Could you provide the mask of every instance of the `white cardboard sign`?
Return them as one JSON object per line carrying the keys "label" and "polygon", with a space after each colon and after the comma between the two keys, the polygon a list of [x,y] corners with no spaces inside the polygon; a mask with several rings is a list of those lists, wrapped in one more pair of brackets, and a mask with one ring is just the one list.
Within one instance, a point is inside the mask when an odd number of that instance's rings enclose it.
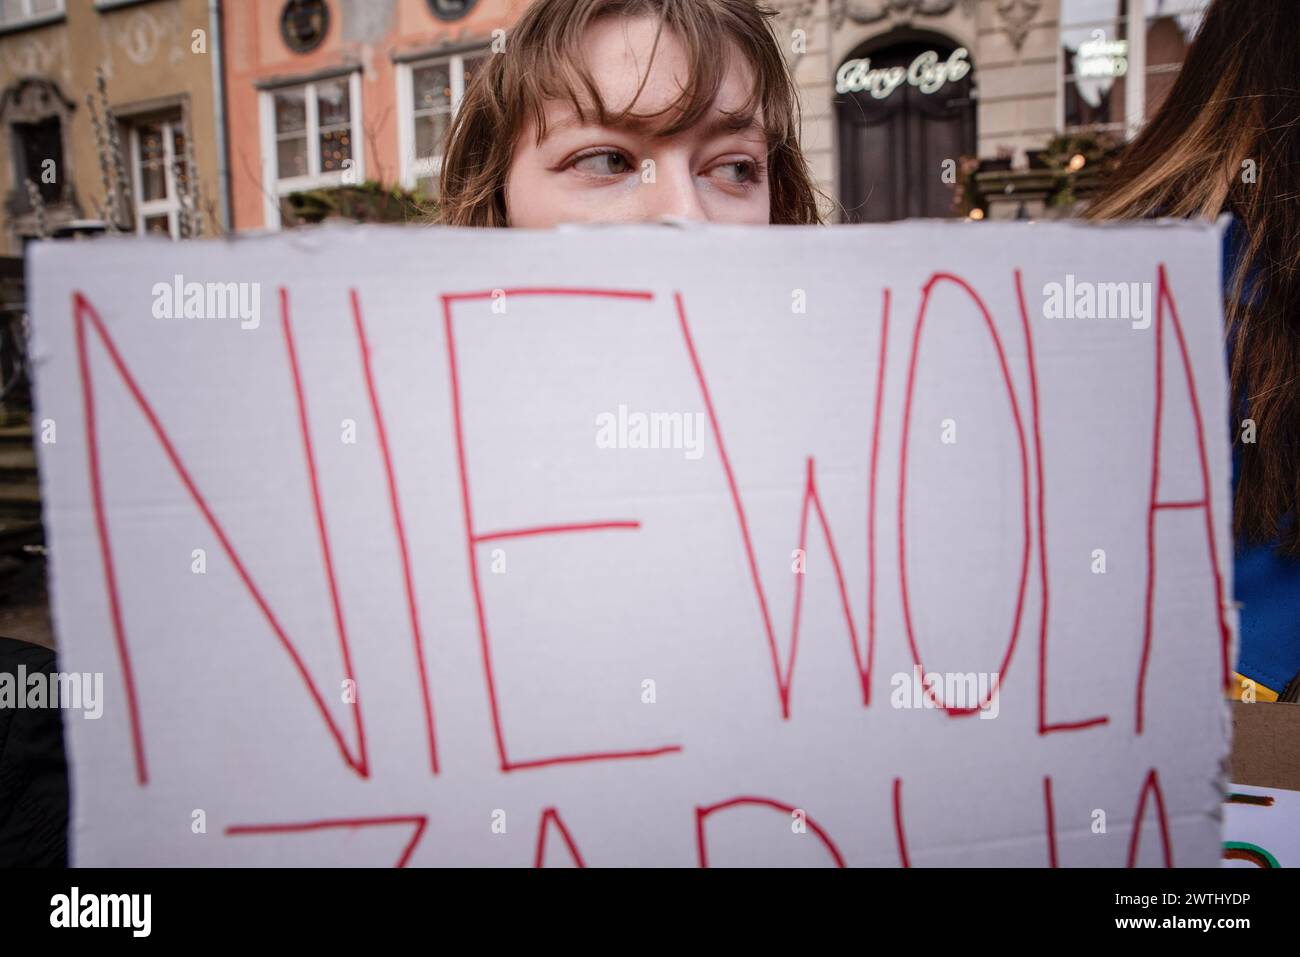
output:
{"label": "white cardboard sign", "polygon": [[1300,791],[1234,784],[1224,808],[1224,867],[1251,868],[1300,868]]}
{"label": "white cardboard sign", "polygon": [[1217,228],[912,224],[815,229],[595,228],[544,233],[341,227],[230,242],[107,241],[38,246],[33,257],[37,429],[61,669],[105,676],[102,718],[65,712],[73,775],[76,864],[641,865],[1210,865],[1218,862],[1227,726],[1220,690],[1233,656],[1228,428]]}

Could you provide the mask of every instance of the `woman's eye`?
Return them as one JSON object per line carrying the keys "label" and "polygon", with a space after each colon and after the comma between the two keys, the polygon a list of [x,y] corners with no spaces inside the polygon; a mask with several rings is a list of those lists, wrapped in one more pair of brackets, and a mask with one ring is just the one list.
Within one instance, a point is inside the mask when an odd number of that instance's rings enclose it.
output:
{"label": "woman's eye", "polygon": [[612,151],[608,151],[579,157],[571,164],[571,168],[583,173],[598,176],[616,176],[628,172],[631,168],[631,163],[625,155]]}
{"label": "woman's eye", "polygon": [[735,184],[743,184],[751,182],[756,178],[757,168],[753,161],[743,160],[722,164],[713,168],[712,172],[724,181]]}

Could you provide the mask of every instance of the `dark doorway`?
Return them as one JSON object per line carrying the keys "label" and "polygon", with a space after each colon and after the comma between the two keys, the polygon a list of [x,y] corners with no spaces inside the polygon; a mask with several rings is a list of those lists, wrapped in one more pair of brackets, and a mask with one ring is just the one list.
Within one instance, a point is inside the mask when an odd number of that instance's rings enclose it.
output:
{"label": "dark doorway", "polygon": [[[836,92],[840,196],[845,222],[880,222],[918,217],[945,217],[953,215],[953,180],[959,159],[976,153],[974,74],[968,57],[952,41],[932,36],[894,34],[895,40],[879,39],[861,47],[846,60],[836,78],[847,76],[850,92]],[[945,80],[942,71],[948,63],[967,65],[966,73],[957,80]],[[937,88],[927,93],[922,82],[927,76]],[[869,75],[861,61],[869,59]],[[959,65],[947,75],[962,73]]]}

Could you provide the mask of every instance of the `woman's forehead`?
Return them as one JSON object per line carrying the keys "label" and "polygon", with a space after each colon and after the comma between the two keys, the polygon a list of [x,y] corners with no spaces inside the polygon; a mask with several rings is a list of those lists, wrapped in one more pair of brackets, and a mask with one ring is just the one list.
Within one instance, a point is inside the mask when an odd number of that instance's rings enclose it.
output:
{"label": "woman's forehead", "polygon": [[[691,100],[690,89],[699,78],[693,76],[690,50],[670,28],[658,33],[658,22],[650,17],[606,17],[591,23],[582,46],[586,70],[593,81],[605,111],[613,116],[662,117],[671,123],[674,109]],[[709,111],[700,121],[714,123],[719,115],[741,115],[747,124],[754,111],[754,70],[732,43],[721,40],[719,54],[727,60]],[[596,111],[586,90],[576,90],[583,109]]]}

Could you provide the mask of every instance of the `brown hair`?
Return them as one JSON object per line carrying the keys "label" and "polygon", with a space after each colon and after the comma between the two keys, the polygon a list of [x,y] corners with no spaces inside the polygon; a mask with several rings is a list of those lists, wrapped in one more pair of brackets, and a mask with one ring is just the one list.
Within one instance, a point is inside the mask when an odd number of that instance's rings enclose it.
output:
{"label": "brown hair", "polygon": [[[746,114],[759,113],[767,133],[771,223],[811,224],[820,222],[815,191],[798,141],[799,115],[792,78],[769,21],[776,15],[753,0],[535,0],[510,33],[504,53],[491,56],[471,82],[450,129],[441,172],[438,223],[463,226],[508,226],[504,189],[516,142],[531,117],[540,138],[545,133],[544,110],[547,100],[569,100],[583,122],[616,123],[634,120],[670,120],[658,133],[667,137],[691,126],[707,114],[725,77],[727,58],[718,54],[728,44],[747,60],[755,75],[755,88],[745,108]],[[691,79],[675,102],[652,116],[633,112],[635,100],[616,116],[610,115],[583,60],[581,46],[587,27],[599,17],[614,16],[656,16],[659,24],[654,50],[665,28],[671,30],[686,48]]]}
{"label": "brown hair", "polygon": [[1239,413],[1255,420],[1257,442],[1237,443],[1240,453],[1233,528],[1241,541],[1260,545],[1279,539],[1279,553],[1300,558],[1300,275],[1300,90],[1294,68],[1300,51],[1300,15],[1295,0],[1253,0],[1249,5],[1227,0],[1214,0],[1167,101],[1127,151],[1103,195],[1087,214],[1095,219],[1161,216],[1213,218],[1230,211],[1238,221],[1241,240],[1233,274],[1226,278],[1234,421]]}

